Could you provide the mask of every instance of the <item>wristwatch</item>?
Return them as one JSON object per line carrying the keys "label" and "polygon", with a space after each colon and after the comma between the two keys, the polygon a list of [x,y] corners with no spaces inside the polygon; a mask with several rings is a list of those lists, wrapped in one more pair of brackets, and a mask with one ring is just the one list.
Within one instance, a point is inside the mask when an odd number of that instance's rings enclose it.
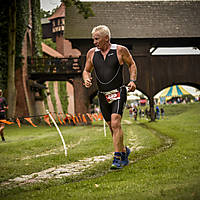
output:
{"label": "wristwatch", "polygon": [[135,82],[137,80],[130,79],[130,82]]}

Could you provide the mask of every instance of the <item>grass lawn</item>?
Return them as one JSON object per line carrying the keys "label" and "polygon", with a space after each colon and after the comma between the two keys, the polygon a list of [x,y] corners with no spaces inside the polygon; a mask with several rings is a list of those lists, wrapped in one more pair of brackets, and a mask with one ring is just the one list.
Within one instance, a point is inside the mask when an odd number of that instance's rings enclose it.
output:
{"label": "grass lawn", "polygon": [[[6,143],[0,143],[0,200],[26,199],[45,200],[56,199],[61,200],[68,199],[72,200],[81,199],[113,199],[164,200],[200,200],[200,103],[191,104],[165,105],[165,118],[151,123],[144,119],[141,119],[136,122],[129,119],[128,110],[124,113],[122,126],[124,131],[126,145],[132,148],[132,152],[130,155],[130,164],[122,170],[112,171],[109,169],[112,161],[111,155],[113,148],[111,137],[108,128],[106,137],[104,136],[103,127],[103,123],[99,121],[90,126],[78,126],[74,127],[62,126],[60,128],[68,148],[68,156],[65,157],[61,140],[55,128],[42,125],[36,128],[29,126],[23,126],[19,129],[16,125],[6,126],[5,133]],[[86,159],[91,158],[95,160],[96,156],[101,156],[103,155],[108,157],[104,161],[98,162],[86,167],[81,173],[77,173],[61,178],[57,178],[54,170],[51,179],[44,179],[40,182],[28,183],[20,184],[16,178],[49,169],[58,168],[62,166],[75,165],[83,163]]]}

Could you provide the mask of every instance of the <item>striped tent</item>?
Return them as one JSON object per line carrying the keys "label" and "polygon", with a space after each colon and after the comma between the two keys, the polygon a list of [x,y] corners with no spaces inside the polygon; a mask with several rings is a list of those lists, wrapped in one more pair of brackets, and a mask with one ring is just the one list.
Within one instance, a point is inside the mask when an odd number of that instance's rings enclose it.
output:
{"label": "striped tent", "polygon": [[173,97],[179,97],[183,95],[192,95],[187,91],[180,85],[175,85],[170,87],[169,87],[163,90],[164,91],[160,94],[159,98],[159,102],[162,104],[169,100]]}
{"label": "striped tent", "polygon": [[184,95],[190,95],[190,93],[185,90],[181,85],[176,85],[169,87],[165,89],[164,90],[161,94],[160,97],[178,97]]}

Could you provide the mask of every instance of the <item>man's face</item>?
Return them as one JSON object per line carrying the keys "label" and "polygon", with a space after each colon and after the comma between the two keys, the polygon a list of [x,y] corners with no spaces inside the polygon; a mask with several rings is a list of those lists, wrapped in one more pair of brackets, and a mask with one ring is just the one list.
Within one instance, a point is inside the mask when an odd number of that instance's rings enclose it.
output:
{"label": "man's face", "polygon": [[98,31],[96,32],[92,35],[94,45],[99,49],[102,50],[100,49],[104,49],[103,48],[108,41],[109,41],[108,36],[104,36],[100,35]]}

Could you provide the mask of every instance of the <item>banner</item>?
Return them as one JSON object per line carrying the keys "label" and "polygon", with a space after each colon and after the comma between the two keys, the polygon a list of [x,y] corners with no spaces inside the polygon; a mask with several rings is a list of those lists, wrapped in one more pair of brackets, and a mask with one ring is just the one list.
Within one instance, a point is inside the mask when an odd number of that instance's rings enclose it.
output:
{"label": "banner", "polygon": [[0,120],[0,122],[7,124],[9,124],[9,125],[14,123],[15,122],[11,122],[6,120]]}
{"label": "banner", "polygon": [[82,116],[83,122],[87,124],[87,121],[84,114],[82,114]]}
{"label": "banner", "polygon": [[49,115],[44,115],[44,120],[51,128],[50,118],[49,120]]}
{"label": "banner", "polygon": [[62,126],[63,124],[63,123],[60,118],[58,114],[57,115],[58,121],[59,121]]}
{"label": "banner", "polygon": [[87,113],[87,115],[92,122],[93,120],[93,119],[91,115],[92,114]]}
{"label": "banner", "polygon": [[21,128],[21,124],[19,118],[16,118],[16,121],[19,127],[20,128]]}
{"label": "banner", "polygon": [[31,118],[23,118],[28,121],[32,126],[37,127],[32,121]]}
{"label": "banner", "polygon": [[[67,124],[66,122],[68,121],[68,124],[72,124],[72,120],[74,125],[79,124],[88,124],[89,120],[91,122],[100,120],[104,120],[103,119],[102,113],[98,113],[89,114],[91,113],[81,114],[77,114],[73,115],[69,114],[57,113],[55,111],[54,116],[54,117],[52,116],[56,122],[56,119],[54,118],[57,118],[57,120],[61,125],[65,125]],[[21,124],[23,124],[23,119],[29,122],[33,127],[37,127],[37,125],[32,122],[32,119],[38,117],[42,120],[44,120],[51,128],[51,124],[50,120],[49,115],[45,114],[46,115],[41,115],[25,117],[18,117],[10,119],[9,119],[10,121],[6,120],[8,119],[2,120],[0,120],[0,123],[4,123],[10,125],[10,124],[14,124],[16,122],[19,128],[21,128]],[[62,116],[66,116],[65,118]]]}

